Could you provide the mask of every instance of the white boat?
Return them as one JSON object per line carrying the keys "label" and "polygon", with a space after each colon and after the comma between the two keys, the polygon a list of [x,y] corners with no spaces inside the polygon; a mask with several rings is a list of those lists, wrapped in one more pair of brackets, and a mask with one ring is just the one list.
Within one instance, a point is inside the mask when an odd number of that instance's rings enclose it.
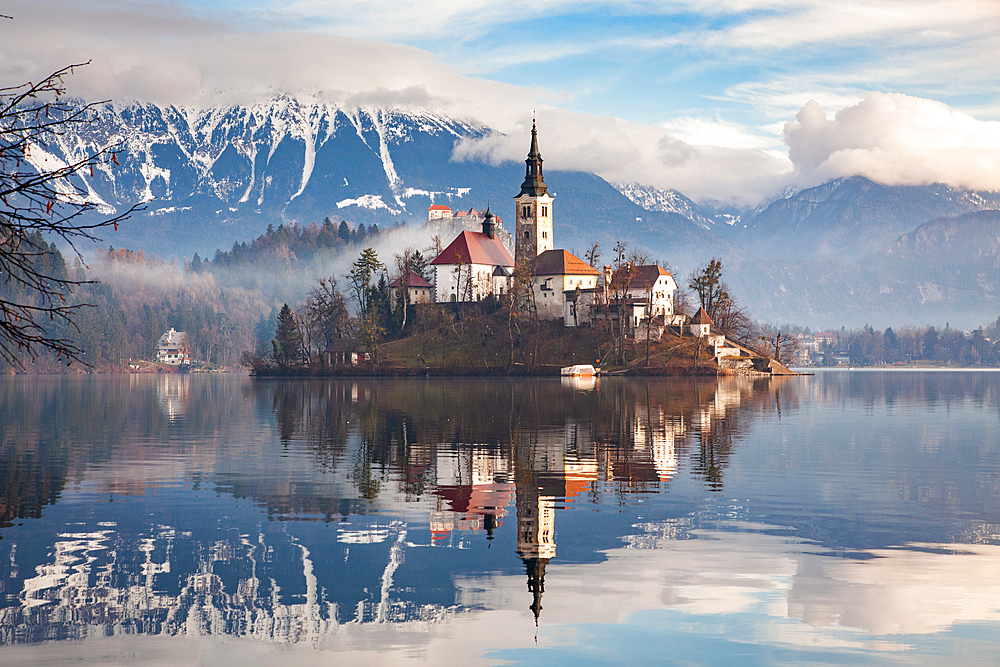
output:
{"label": "white boat", "polygon": [[586,364],[584,365],[575,365],[567,367],[563,367],[561,370],[561,375],[567,377],[592,377],[597,375],[597,371],[593,365]]}

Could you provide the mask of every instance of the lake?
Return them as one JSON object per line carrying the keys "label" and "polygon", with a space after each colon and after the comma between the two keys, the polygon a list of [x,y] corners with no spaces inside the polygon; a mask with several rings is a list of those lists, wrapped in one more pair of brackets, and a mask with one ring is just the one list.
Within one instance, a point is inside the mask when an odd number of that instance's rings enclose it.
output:
{"label": "lake", "polygon": [[254,380],[238,375],[24,376],[0,378],[0,664],[296,664],[571,665],[604,664],[997,664],[1000,653],[1000,373],[963,371],[821,371],[813,376],[779,378]]}

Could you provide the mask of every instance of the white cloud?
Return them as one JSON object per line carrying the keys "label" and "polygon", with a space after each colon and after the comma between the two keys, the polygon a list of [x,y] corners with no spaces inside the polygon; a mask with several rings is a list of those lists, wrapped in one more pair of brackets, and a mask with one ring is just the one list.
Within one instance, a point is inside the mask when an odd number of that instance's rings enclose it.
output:
{"label": "white cloud", "polygon": [[[757,147],[747,147],[752,142],[743,137],[744,146],[731,147],[710,143],[705,135],[699,143],[690,143],[660,128],[628,122],[620,119],[577,114],[554,108],[543,108],[539,114],[539,141],[546,169],[591,171],[612,182],[637,182],[679,190],[689,197],[752,204],[776,190],[785,182],[790,166],[785,156]],[[522,161],[526,155],[530,116],[524,115],[503,135],[493,134],[483,138],[461,141],[453,152],[455,160],[479,160],[495,164],[506,161]],[[689,133],[691,139],[696,139],[695,133]]]}
{"label": "white cloud", "polygon": [[784,11],[739,22],[734,26],[709,35],[708,44],[722,44],[755,49],[791,49],[807,44],[830,42],[863,42],[875,35],[891,35],[897,38],[922,41],[952,39],[959,35],[984,34],[984,24],[993,23],[999,18],[996,4],[988,0],[850,0],[833,3],[816,0],[791,3]]}
{"label": "white cloud", "polygon": [[[791,152],[785,155],[770,126],[743,126],[719,116],[707,119],[695,108],[675,117],[666,109],[659,127],[546,106],[572,98],[548,77],[539,85],[513,85],[482,78],[480,71],[456,66],[444,57],[419,48],[314,32],[274,32],[316,12],[328,17],[358,10],[343,26],[368,26],[353,32],[364,35],[377,28],[390,36],[409,20],[415,33],[437,34],[467,45],[500,10],[488,5],[414,10],[394,4],[362,9],[359,3],[299,3],[280,13],[265,13],[266,3],[250,13],[198,15],[180,5],[107,0],[91,5],[78,0],[52,0],[43,5],[29,0],[13,0],[5,10],[16,18],[0,24],[0,80],[8,83],[34,79],[70,62],[94,61],[68,79],[72,93],[92,99],[137,100],[192,106],[253,102],[280,92],[349,105],[394,105],[419,108],[490,126],[500,134],[459,145],[456,160],[523,161],[531,109],[537,108],[546,168],[592,171],[611,181],[637,182],[679,190],[692,198],[754,204],[786,185],[793,173],[803,183],[857,172],[889,183],[938,181],[996,188],[995,124],[981,122],[938,103],[913,97],[872,95],[853,107],[873,86],[859,87],[851,74],[776,74],[773,84],[736,83],[716,99],[765,108],[767,124],[786,119],[812,96],[828,108],[844,108],[831,122],[809,104],[784,134]],[[820,21],[825,10],[811,0],[781,2],[732,0],[724,6],[735,26],[768,25],[782,32],[794,31],[795,21]],[[632,5],[637,16],[698,8],[682,1],[660,6]],[[918,61],[879,71],[878,77],[909,76]],[[928,20],[941,14],[940,5],[930,1],[913,10]],[[972,69],[978,61],[959,49],[953,57]],[[941,20],[941,30],[964,35],[954,20]],[[968,0],[972,17],[986,17],[981,3]],[[546,14],[570,11],[565,3],[545,6]],[[555,57],[571,55],[557,38]],[[879,29],[892,31],[883,11]],[[545,48],[539,47],[532,57],[546,59]],[[503,54],[491,57],[496,63],[512,60]],[[840,39],[833,34],[814,39]],[[607,40],[620,39],[609,31]]]}
{"label": "white cloud", "polygon": [[734,149],[757,149],[766,150],[774,148],[779,135],[771,136],[762,135],[747,126],[717,118],[713,119],[691,116],[681,116],[662,123],[662,127],[675,139],[697,146],[710,146]]}
{"label": "white cloud", "polygon": [[817,184],[836,177],[861,175],[887,185],[919,185],[937,182],[977,189],[1000,189],[1000,122],[978,120],[939,102],[900,94],[872,93],[859,103],[839,110],[831,120],[816,102],[809,102],[796,114],[796,121],[787,123],[784,132],[797,179],[803,185]]}

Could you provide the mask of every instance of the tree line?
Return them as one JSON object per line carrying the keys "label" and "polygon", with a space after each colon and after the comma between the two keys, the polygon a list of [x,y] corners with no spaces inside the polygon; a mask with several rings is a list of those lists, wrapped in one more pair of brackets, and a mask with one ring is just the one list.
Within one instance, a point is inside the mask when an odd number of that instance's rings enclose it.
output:
{"label": "tree line", "polygon": [[918,327],[906,326],[895,330],[890,327],[880,332],[868,325],[856,330],[841,329],[834,341],[824,343],[818,351],[816,360],[820,365],[833,366],[845,360],[853,365],[870,366],[916,363],[929,363],[973,367],[1000,367],[1000,317],[986,327],[980,327],[968,334],[947,325],[940,330],[933,326]]}
{"label": "tree line", "polygon": [[235,242],[229,251],[217,249],[212,259],[202,259],[196,252],[190,262],[190,269],[196,273],[232,268],[268,268],[272,270],[287,270],[294,262],[307,262],[319,255],[343,250],[351,246],[367,243],[377,238],[381,232],[376,223],[367,228],[362,222],[352,227],[347,221],[341,221],[338,226],[327,216],[321,226],[315,223],[300,225],[296,223],[280,224],[277,228],[269,224],[264,234],[249,242]]}

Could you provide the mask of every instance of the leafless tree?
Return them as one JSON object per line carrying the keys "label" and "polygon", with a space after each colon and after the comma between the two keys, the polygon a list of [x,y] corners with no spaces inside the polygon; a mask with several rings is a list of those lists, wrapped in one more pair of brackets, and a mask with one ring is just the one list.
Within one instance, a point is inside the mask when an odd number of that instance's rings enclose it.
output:
{"label": "leafless tree", "polygon": [[78,158],[67,156],[67,162],[52,162],[52,166],[42,164],[50,148],[65,134],[93,122],[93,109],[104,102],[85,104],[64,102],[65,78],[84,63],[61,68],[38,82],[0,88],[0,358],[19,367],[25,358],[35,359],[50,351],[68,363],[81,360],[82,350],[62,330],[75,329],[74,316],[89,304],[72,302],[72,288],[90,281],[73,279],[55,266],[64,265],[57,247],[45,239],[55,239],[67,245],[79,259],[78,242],[99,240],[95,235],[98,229],[116,226],[140,206],[134,206],[109,218],[90,216],[96,205],[88,196],[85,180],[98,166],[116,167],[118,143]]}
{"label": "leafless tree", "polygon": [[722,279],[722,263],[720,259],[714,257],[702,268],[694,273],[689,282],[689,287],[696,292],[699,298],[701,305],[712,320],[716,320],[720,312],[731,304],[731,298],[728,287]]}
{"label": "leafless tree", "polygon": [[628,251],[626,261],[633,266],[645,266],[650,264],[651,262],[650,256],[648,251],[642,248],[637,247]]}
{"label": "leafless tree", "polygon": [[617,363],[624,364],[625,360],[625,348],[626,326],[625,311],[629,301],[628,297],[630,288],[635,275],[634,266],[627,259],[629,255],[627,241],[618,241],[614,249],[614,258],[612,266],[612,278],[609,293],[609,297],[617,307],[618,315],[617,326],[613,327],[613,340]]}
{"label": "leafless tree", "polygon": [[792,334],[783,332],[780,328],[768,326],[763,328],[759,339],[762,343],[763,348],[761,351],[770,356],[776,361],[785,364],[791,361],[798,348],[798,339]]}
{"label": "leafless tree", "polygon": [[420,252],[412,248],[408,248],[401,253],[394,254],[394,260],[400,284],[399,298],[402,309],[402,321],[400,329],[405,329],[407,321],[408,309],[410,298],[410,291],[411,275],[417,275],[423,279],[426,266],[426,261]]}

